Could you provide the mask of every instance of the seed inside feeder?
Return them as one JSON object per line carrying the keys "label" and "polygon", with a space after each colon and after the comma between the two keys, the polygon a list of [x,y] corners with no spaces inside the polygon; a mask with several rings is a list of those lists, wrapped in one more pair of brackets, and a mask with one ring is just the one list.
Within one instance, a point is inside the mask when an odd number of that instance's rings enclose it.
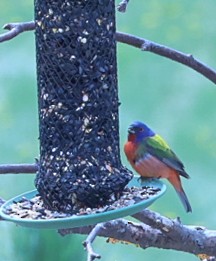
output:
{"label": "seed inside feeder", "polygon": [[82,102],[87,102],[88,100],[88,95],[86,94],[84,94],[82,100],[84,101]]}

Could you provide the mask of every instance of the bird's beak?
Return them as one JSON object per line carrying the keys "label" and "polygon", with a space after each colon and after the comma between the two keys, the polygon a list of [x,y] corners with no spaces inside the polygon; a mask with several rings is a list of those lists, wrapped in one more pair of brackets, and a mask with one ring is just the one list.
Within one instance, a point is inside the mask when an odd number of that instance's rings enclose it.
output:
{"label": "bird's beak", "polygon": [[131,126],[128,128],[128,133],[131,134],[135,134],[134,128]]}

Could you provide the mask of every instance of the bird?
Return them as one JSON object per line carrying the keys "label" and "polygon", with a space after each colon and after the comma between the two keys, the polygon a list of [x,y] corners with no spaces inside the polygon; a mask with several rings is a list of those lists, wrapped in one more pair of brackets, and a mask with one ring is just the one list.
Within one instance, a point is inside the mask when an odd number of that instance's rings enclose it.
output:
{"label": "bird", "polygon": [[189,179],[190,177],[186,172],[183,164],[167,143],[161,136],[157,134],[150,128],[144,123],[139,121],[135,121],[129,126],[128,131],[128,139],[124,146],[124,151],[129,162],[135,171],[143,178],[165,178],[172,184],[176,191],[187,213],[188,212],[192,212],[191,206],[182,186],[180,176]]}

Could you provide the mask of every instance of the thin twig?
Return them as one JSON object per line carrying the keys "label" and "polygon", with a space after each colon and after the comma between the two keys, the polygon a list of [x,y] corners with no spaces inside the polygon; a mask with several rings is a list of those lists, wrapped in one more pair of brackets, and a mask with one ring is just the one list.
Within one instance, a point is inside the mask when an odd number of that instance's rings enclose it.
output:
{"label": "thin twig", "polygon": [[118,4],[117,9],[118,11],[123,13],[126,12],[127,6],[129,2],[129,0],[123,0]]}
{"label": "thin twig", "polygon": [[88,255],[88,259],[86,260],[91,261],[92,261],[96,259],[100,259],[102,257],[99,254],[95,253],[92,247],[92,244],[97,236],[101,231],[103,229],[104,229],[103,223],[100,223],[96,225],[91,231],[86,239],[83,243],[83,244],[87,251]]}
{"label": "thin twig", "polygon": [[0,164],[0,174],[16,174],[23,173],[28,174],[36,173],[38,169],[38,164],[36,163],[32,164],[28,164],[22,163],[24,164]]}
{"label": "thin twig", "polygon": [[9,23],[4,25],[3,28],[9,30],[9,32],[5,33],[0,35],[0,42],[2,42],[10,40],[15,37],[21,33],[26,31],[30,31],[35,29],[35,25],[34,21],[29,21],[31,22],[14,23]]}
{"label": "thin twig", "polygon": [[186,54],[171,48],[148,40],[143,38],[137,37],[132,35],[119,32],[117,32],[116,35],[116,40],[119,42],[127,44],[135,47],[140,49],[144,51],[148,51],[153,53],[170,59],[185,65],[193,69],[201,74],[211,81],[216,84],[216,71],[209,67],[207,65],[196,59],[190,54]]}
{"label": "thin twig", "polygon": [[[216,71],[209,67],[205,64],[195,58],[190,54],[186,54],[176,50],[160,44],[133,35],[120,32],[116,32],[116,40],[119,42],[124,43],[137,48],[144,51],[148,51],[153,53],[170,59],[185,65],[191,68],[204,76],[211,81],[216,84]],[[4,26],[5,29],[12,30],[4,34],[0,35],[0,42],[7,41],[15,37],[22,32],[35,29],[35,24],[34,20],[29,22],[17,23],[10,23]]]}

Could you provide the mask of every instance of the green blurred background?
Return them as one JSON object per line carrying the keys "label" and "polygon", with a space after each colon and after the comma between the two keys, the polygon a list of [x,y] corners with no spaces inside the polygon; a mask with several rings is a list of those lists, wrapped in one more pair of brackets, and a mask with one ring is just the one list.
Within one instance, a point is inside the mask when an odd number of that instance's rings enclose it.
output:
{"label": "green blurred background", "polygon": [[[214,230],[216,223],[216,192],[215,188],[216,180],[215,171],[216,149],[216,90],[215,85],[189,68],[166,59],[119,43],[118,48],[118,71],[119,75],[121,143],[121,149],[126,138],[128,125],[134,120],[143,120],[166,139],[185,164],[186,169],[191,176],[190,180],[183,181],[185,190],[191,202],[193,210],[193,214],[185,214],[181,204],[173,189],[168,185],[167,193],[150,208],[172,218],[180,216],[183,223],[205,226]],[[33,162],[38,155],[38,129],[34,32],[27,32],[8,42],[0,43],[0,163],[12,163]],[[196,1],[181,0],[177,1],[165,0],[152,0],[150,1],[131,1],[126,14],[117,14],[117,26],[118,30],[134,34],[177,49],[186,53],[191,53],[196,57],[210,66],[216,69],[216,20],[215,16],[216,0]],[[86,255],[82,246],[83,236],[72,235],[61,238],[56,231],[48,230],[34,230],[22,228],[6,222],[0,222],[1,244],[0,261],[23,261],[50,260],[55,261],[86,260]],[[94,244],[95,250],[102,254],[102,261],[143,260],[183,260],[187,261],[198,260],[195,256],[175,251],[152,249],[143,250],[131,245],[107,244],[104,239],[98,238]],[[28,0],[0,0],[0,25],[10,22],[33,20],[33,3]],[[0,196],[7,199],[16,195],[34,188],[34,175],[1,175],[0,188]],[[130,168],[123,154],[122,162]]]}

